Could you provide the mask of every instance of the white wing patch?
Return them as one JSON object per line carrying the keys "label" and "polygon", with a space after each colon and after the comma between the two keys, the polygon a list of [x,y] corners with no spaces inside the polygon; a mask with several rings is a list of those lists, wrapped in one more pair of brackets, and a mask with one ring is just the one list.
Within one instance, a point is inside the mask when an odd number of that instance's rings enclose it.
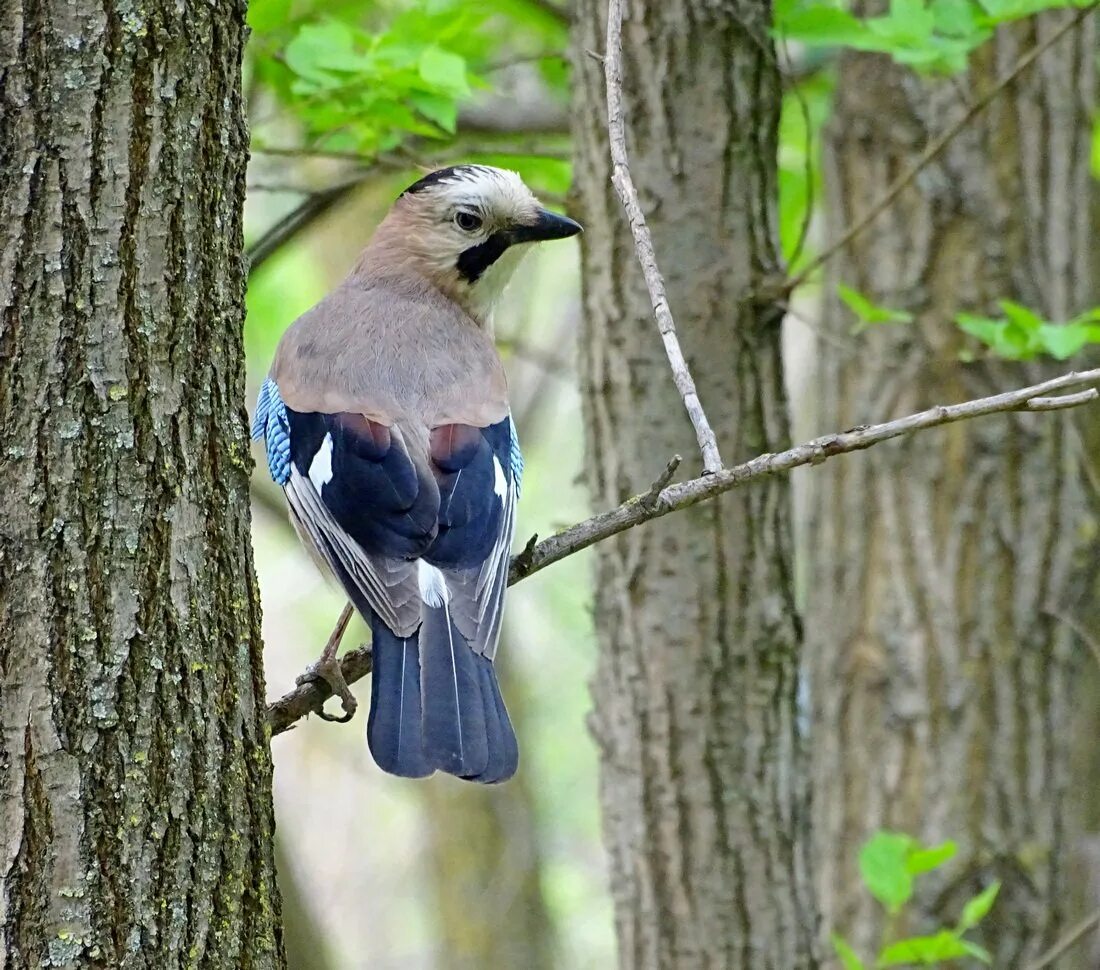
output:
{"label": "white wing patch", "polygon": [[421,559],[417,561],[419,591],[421,598],[428,607],[437,608],[445,605],[449,600],[449,592],[444,575],[438,568]]}
{"label": "white wing patch", "polygon": [[331,481],[333,477],[332,463],[333,443],[331,433],[327,433],[309,468],[309,478],[319,495],[323,485]]}
{"label": "white wing patch", "polygon": [[499,459],[494,455],[493,459],[494,471],[494,493],[504,502],[508,487],[506,479]]}

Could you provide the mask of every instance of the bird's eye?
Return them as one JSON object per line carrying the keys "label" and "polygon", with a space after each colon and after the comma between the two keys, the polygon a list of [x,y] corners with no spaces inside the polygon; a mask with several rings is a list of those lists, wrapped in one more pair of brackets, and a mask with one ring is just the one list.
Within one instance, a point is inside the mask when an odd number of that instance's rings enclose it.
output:
{"label": "bird's eye", "polygon": [[472,213],[465,211],[460,211],[455,214],[454,221],[457,226],[464,231],[469,232],[473,232],[481,228],[482,224],[482,219],[478,216]]}

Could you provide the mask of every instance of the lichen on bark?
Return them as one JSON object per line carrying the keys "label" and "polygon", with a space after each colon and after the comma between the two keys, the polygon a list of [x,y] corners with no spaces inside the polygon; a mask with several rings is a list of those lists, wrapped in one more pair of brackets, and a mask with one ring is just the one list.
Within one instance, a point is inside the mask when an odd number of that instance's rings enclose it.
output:
{"label": "lichen on bark", "polygon": [[271,765],[264,723],[259,610],[248,536],[248,458],[243,400],[241,208],[248,145],[239,92],[245,6],[75,0],[15,0],[0,13],[0,513],[0,966],[125,968],[222,967],[280,968],[283,964],[272,851]]}

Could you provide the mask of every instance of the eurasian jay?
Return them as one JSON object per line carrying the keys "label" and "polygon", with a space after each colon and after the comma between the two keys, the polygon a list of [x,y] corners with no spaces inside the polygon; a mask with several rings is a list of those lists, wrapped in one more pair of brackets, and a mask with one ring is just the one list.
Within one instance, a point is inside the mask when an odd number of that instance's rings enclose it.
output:
{"label": "eurasian jay", "polygon": [[[372,630],[373,667],[368,742],[375,761],[388,773],[421,778],[439,770],[486,784],[507,780],[518,767],[518,747],[493,668],[523,463],[509,408],[505,372],[492,340],[492,307],[531,243],[574,236],[581,225],[544,209],[516,173],[474,164],[433,171],[402,192],[344,282],[285,332],[258,400],[252,437],[264,437],[270,474],[284,490],[294,526],[311,555],[334,576]],[[322,676],[333,676],[334,645]]]}

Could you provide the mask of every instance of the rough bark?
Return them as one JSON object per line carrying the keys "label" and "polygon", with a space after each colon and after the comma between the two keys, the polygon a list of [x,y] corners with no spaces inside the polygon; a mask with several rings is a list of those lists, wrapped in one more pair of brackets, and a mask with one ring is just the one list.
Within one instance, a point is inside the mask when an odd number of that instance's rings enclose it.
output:
{"label": "rough bark", "polygon": [[[614,537],[597,547],[595,615],[601,650],[595,682],[593,728],[601,749],[601,797],[622,968],[799,968],[815,966],[816,923],[808,879],[806,806],[798,713],[800,630],[792,595],[788,485],[772,480]],[[774,219],[776,130],[780,91],[764,3],[652,0],[630,4],[624,24],[625,105],[632,172],[647,216],[683,347],[727,463],[783,447],[788,435],[779,346],[779,314],[748,299],[755,282],[778,267]],[[701,461],[668,366],[625,220],[611,185],[602,65],[586,52],[603,50],[607,10],[600,0],[581,0],[574,29],[577,208],[587,231],[582,239],[585,313],[581,345],[588,479],[597,508],[646,490],[675,451],[688,457],[684,470],[695,474]]]}
{"label": "rough bark", "polygon": [[[997,966],[1023,966],[1051,943],[1067,922],[1071,855],[1079,822],[1070,794],[1077,679],[1086,648],[1060,616],[1083,618],[1095,569],[1100,459],[1083,445],[1082,422],[1097,421],[1090,408],[1080,414],[1028,416],[965,424],[881,447],[818,471],[806,482],[811,508],[806,624],[813,710],[816,870],[826,925],[841,931],[864,953],[873,954],[882,932],[881,910],[858,884],[856,860],[858,845],[879,827],[907,831],[928,842],[957,839],[960,857],[920,894],[910,929],[954,921],[964,899],[994,877],[1003,881],[999,902],[981,934]],[[1097,303],[1096,258],[1090,223],[1090,133],[1095,81],[1095,25],[1092,17],[1020,78],[924,172],[889,211],[831,264],[830,282],[842,281],[884,304],[909,310],[917,318],[911,326],[877,327],[852,341],[850,315],[828,298],[823,326],[842,339],[818,343],[814,427],[843,427],[1026,383],[1067,368],[1063,363],[960,362],[965,339],[950,320],[957,311],[997,314],[996,299],[1012,298],[1057,321]],[[1071,13],[1061,11],[999,33],[961,83],[922,80],[875,55],[849,54],[841,62],[835,113],[825,139],[827,239],[855,219],[960,111]]]}
{"label": "rough bark", "polygon": [[277,968],[284,966],[274,871],[270,760],[265,736],[259,610],[248,536],[248,454],[243,406],[241,209],[247,142],[239,91],[245,5],[71,0],[13,0],[0,13],[0,587],[0,967]]}

